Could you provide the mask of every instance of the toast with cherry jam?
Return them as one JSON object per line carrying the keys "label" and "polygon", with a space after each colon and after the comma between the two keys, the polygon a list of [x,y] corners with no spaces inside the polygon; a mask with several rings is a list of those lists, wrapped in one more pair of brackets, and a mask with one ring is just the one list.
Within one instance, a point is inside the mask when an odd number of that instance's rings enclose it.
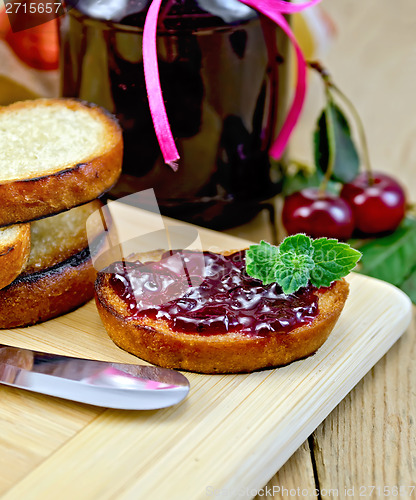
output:
{"label": "toast with cherry jam", "polygon": [[316,287],[309,284],[290,294],[285,294],[277,283],[263,284],[261,280],[249,276],[246,271],[246,250],[229,253],[203,252],[204,273],[200,272],[201,253],[190,251],[153,252],[150,258],[143,253],[134,261],[116,262],[98,273],[95,285],[95,299],[101,319],[111,339],[120,347],[144,360],[162,367],[209,374],[247,372],[284,365],[312,354],[324,343],[338,320],[349,292],[349,285],[344,278],[337,280],[327,287]]}

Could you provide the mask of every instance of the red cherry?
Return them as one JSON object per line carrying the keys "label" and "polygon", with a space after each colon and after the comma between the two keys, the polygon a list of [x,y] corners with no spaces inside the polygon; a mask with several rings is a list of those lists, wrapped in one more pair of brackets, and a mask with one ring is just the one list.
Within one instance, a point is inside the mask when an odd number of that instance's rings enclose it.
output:
{"label": "red cherry", "polygon": [[282,220],[288,234],[305,233],[314,238],[321,237],[330,237],[345,241],[351,237],[354,227],[354,222],[351,208],[344,200],[329,193],[321,193],[320,188],[307,188],[288,196],[285,200],[282,215]]}
{"label": "red cherry", "polygon": [[340,195],[351,206],[354,216],[356,228],[363,233],[370,235],[395,230],[404,217],[406,208],[406,197],[403,189],[397,181],[391,177],[385,174],[377,172],[373,172],[373,182],[369,181],[368,173],[365,172],[360,174],[351,182],[344,185]]}

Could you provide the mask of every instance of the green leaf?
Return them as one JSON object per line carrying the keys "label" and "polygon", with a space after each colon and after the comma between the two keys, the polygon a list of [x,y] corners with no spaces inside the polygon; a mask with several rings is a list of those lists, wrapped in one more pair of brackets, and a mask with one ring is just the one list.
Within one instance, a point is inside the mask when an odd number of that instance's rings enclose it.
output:
{"label": "green leaf", "polygon": [[275,269],[280,260],[280,256],[278,247],[272,245],[262,240],[259,245],[251,245],[246,252],[246,271],[248,275],[260,280],[266,285],[271,283],[276,282],[275,275]]}
{"label": "green leaf", "polygon": [[299,233],[285,238],[278,248],[281,255],[287,252],[292,252],[297,255],[301,256],[305,255],[312,256],[314,252],[314,249],[311,238],[305,234]]}
{"label": "green leaf", "polygon": [[275,282],[279,284],[285,294],[290,294],[308,285],[309,281],[316,287],[328,286],[334,281],[346,275],[355,266],[361,255],[359,251],[352,249],[347,243],[340,243],[334,239],[321,238],[317,240],[313,240],[304,234],[297,234],[285,238],[278,248],[262,240],[259,245],[251,245],[246,253],[246,270],[248,275],[260,280],[265,285]]}
{"label": "green leaf", "polygon": [[282,195],[286,197],[305,188],[312,187],[319,187],[323,176],[322,172],[316,169],[313,173],[307,173],[303,171],[299,171],[293,175],[286,175],[283,182],[282,191]]}
{"label": "green leaf", "polygon": [[314,286],[319,287],[323,286],[327,287],[334,281],[346,276],[356,265],[362,254],[345,243],[341,243],[334,239],[320,238],[313,241],[314,253],[314,260],[315,266],[311,273],[311,282]]}
{"label": "green leaf", "polygon": [[302,287],[307,286],[310,276],[310,272],[314,267],[313,255],[314,251],[311,238],[303,234],[297,234],[285,238],[279,247],[280,259],[279,266],[276,267],[275,277],[275,281],[281,286],[284,293],[289,294],[293,293]]}
{"label": "green leaf", "polygon": [[397,286],[401,285],[405,279],[409,276],[416,264],[416,219],[408,217],[402,223],[396,231],[390,235],[372,240],[363,244],[360,248],[362,255],[360,267],[360,272],[367,275],[384,280]]}
{"label": "green leaf", "polygon": [[[281,286],[284,293],[289,294],[296,292],[299,289],[308,285],[310,276],[310,272],[315,266],[312,255],[299,253],[292,251],[288,251],[285,253],[281,253],[280,262],[275,271],[275,281]],[[311,251],[313,254],[313,248],[311,245]]]}
{"label": "green leaf", "polygon": [[[286,197],[305,188],[314,187],[319,187],[322,181],[324,174],[320,170],[316,169],[313,173],[308,173],[301,171],[291,175],[286,175],[283,182],[282,191],[283,197]],[[340,183],[333,181],[329,181],[327,185],[327,191],[335,195],[339,195],[341,186]]]}
{"label": "green leaf", "polygon": [[400,287],[410,298],[415,305],[416,303],[416,267],[414,267],[411,273],[401,285]]}
{"label": "green leaf", "polygon": [[[359,157],[356,148],[352,139],[349,125],[347,120],[340,108],[332,102],[329,102],[327,109],[330,114],[330,118],[334,128],[335,156],[334,168],[332,178],[337,181],[345,183],[349,182],[357,176],[359,169]],[[314,142],[315,162],[317,167],[326,172],[329,160],[329,146],[326,114],[324,110],[318,120],[314,136]]]}
{"label": "green leaf", "polygon": [[277,283],[281,286],[284,293],[289,294],[308,284],[310,275],[310,271],[314,266],[312,240],[307,236],[303,234],[299,234],[286,238],[278,248],[262,240],[259,245],[254,245],[250,246],[246,253],[246,268],[247,274],[262,281],[265,286],[272,283]]}

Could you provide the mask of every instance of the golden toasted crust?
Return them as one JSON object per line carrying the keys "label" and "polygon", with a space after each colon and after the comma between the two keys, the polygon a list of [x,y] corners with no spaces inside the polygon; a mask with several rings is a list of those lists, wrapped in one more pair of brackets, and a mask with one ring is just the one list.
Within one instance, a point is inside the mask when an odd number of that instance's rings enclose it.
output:
{"label": "golden toasted crust", "polygon": [[[31,223],[31,238],[32,246],[29,258],[23,269],[22,274],[32,274],[49,268],[67,259],[88,247],[88,238],[86,228],[87,218],[103,205],[99,200],[96,200],[78,207],[73,208],[65,212],[43,219]],[[95,236],[99,235],[98,231]]]}
{"label": "golden toasted crust", "polygon": [[28,178],[5,180],[0,183],[0,226],[30,221],[57,213],[93,200],[110,189],[117,181],[121,172],[123,145],[121,129],[115,119],[101,108],[95,105],[71,99],[39,99],[32,101],[23,101],[0,109],[0,113],[7,113],[11,110],[33,107],[42,103],[46,106],[51,105],[58,105],[74,110],[81,109],[86,110],[104,125],[105,130],[98,150],[79,158],[75,164],[61,166],[56,169]]}
{"label": "golden toasted crust", "polygon": [[263,336],[250,336],[236,332],[224,334],[204,335],[173,331],[165,320],[152,320],[148,318],[133,319],[128,316],[124,302],[114,294],[108,282],[110,274],[99,273],[95,285],[95,298],[99,314],[110,337],[119,347],[147,361],[163,367],[210,374],[215,373],[232,373],[247,372],[284,365],[312,354],[324,343],[337,321],[347,299],[349,287],[344,279],[337,281],[332,287],[319,292],[319,314],[311,323],[297,328],[288,333],[276,333]]}
{"label": "golden toasted crust", "polygon": [[0,291],[0,328],[10,328],[35,324],[58,316],[68,312],[83,304],[92,298],[94,293],[94,281],[96,277],[96,272],[92,264],[88,249],[73,256],[69,259],[41,272],[20,276],[8,286]]}
{"label": "golden toasted crust", "polygon": [[[20,275],[0,292],[0,328],[9,328],[28,325],[44,321],[65,313],[81,305],[92,298],[96,274],[91,261],[86,230],[86,221],[91,214],[103,205],[98,199],[60,214],[31,223],[32,244],[29,258]],[[98,231],[93,235],[95,244],[100,245],[103,235]]]}
{"label": "golden toasted crust", "polygon": [[13,234],[9,237],[0,237],[0,289],[2,289],[13,281],[22,271],[29,257],[31,240],[30,235],[30,224],[19,224],[19,225],[8,227],[9,228],[0,229],[0,233],[10,232]]}

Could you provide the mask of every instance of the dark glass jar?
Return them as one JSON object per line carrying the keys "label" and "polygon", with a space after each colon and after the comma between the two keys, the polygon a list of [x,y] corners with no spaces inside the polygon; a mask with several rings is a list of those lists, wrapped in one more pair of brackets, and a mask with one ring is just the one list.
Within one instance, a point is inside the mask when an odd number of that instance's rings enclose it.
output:
{"label": "dark glass jar", "polygon": [[224,228],[249,220],[259,209],[260,203],[278,193],[281,183],[281,173],[279,167],[270,163],[268,152],[286,107],[287,68],[286,58],[287,40],[282,31],[237,0],[168,0],[162,3],[157,34],[157,47],[161,86],[168,116],[180,157],[178,171],[174,172],[164,163],[154,130],[148,104],[144,77],[142,51],[142,32],[150,0],[130,0],[124,3],[93,0],[78,0],[61,21],[61,48],[62,96],[78,97],[101,105],[117,116],[124,131],[125,149],[122,177],[112,194],[118,197],[149,188],[155,189],[162,213],[209,227]]}

